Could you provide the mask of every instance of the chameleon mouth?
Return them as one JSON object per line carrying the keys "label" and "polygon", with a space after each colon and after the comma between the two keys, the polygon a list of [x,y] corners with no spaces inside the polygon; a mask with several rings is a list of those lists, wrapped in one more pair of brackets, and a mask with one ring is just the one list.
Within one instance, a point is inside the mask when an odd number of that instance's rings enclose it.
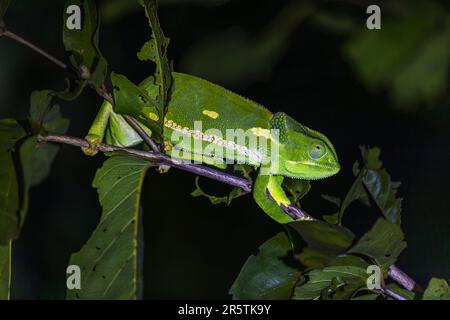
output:
{"label": "chameleon mouth", "polygon": [[298,167],[300,165],[309,167],[314,170],[313,177],[308,180],[313,180],[325,178],[329,177],[339,172],[340,168],[339,166],[335,167],[317,163],[306,161],[286,161],[285,169],[289,172],[293,174],[297,174],[298,175],[304,173],[304,169],[300,171]]}

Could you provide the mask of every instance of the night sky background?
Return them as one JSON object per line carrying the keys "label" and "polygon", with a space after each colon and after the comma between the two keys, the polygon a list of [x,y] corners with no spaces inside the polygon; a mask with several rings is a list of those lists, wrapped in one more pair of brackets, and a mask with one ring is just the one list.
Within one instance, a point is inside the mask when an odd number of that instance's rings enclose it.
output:
{"label": "night sky background", "polygon": [[[396,264],[422,285],[426,285],[431,276],[450,278],[450,95],[448,84],[450,48],[449,26],[440,15],[450,16],[449,7],[434,1],[398,1],[400,10],[378,0],[383,12],[381,30],[366,30],[366,1],[330,1],[318,7],[303,18],[304,8],[291,1],[232,0],[196,1],[162,0],[160,4],[160,21],[166,36],[171,38],[169,53],[176,71],[194,74],[224,86],[269,108],[272,112],[283,111],[307,126],[325,133],[333,142],[341,161],[342,171],[332,178],[312,182],[312,189],[303,202],[303,207],[316,217],[334,212],[334,205],[320,198],[322,194],[344,197],[354,178],[351,167],[360,157],[359,145],[379,146],[382,151],[381,158],[393,180],[402,182],[399,193],[403,199],[402,224],[408,245]],[[237,199],[228,207],[224,205],[212,206],[206,198],[194,198],[189,195],[195,188],[193,174],[171,169],[168,174],[147,173],[143,194],[145,250],[144,267],[144,298],[229,298],[228,291],[248,256],[256,251],[258,246],[283,229],[261,211],[250,195]],[[65,271],[70,255],[81,248],[97,224],[101,211],[96,191],[90,186],[96,170],[106,158],[102,154],[90,159],[75,147],[64,146],[58,155],[48,180],[30,191],[30,208],[21,237],[14,245],[13,298],[61,299],[65,293]],[[7,38],[0,38],[0,117],[26,118],[31,91],[39,89],[64,89],[64,73],[42,57]],[[124,74],[137,84],[152,72],[150,64],[137,60],[136,53],[151,34],[144,13],[134,1],[99,1],[103,19],[100,36],[100,47],[109,64],[109,70]],[[11,30],[67,62],[61,37],[63,1],[13,1],[5,20]],[[92,90],[86,90],[77,101],[60,103],[64,115],[72,120],[68,134],[84,137],[102,101]],[[380,46],[367,46],[364,64],[384,73],[380,86],[364,78],[346,50],[356,34],[391,32],[390,26],[405,36],[376,38]],[[377,212],[355,202],[348,211],[343,222],[359,236],[368,230],[377,217]],[[382,68],[384,59],[393,59],[393,66],[411,63],[419,58],[430,39],[436,39],[422,66],[400,79],[393,80],[395,70]],[[225,194],[231,188],[202,178],[201,185],[210,193]],[[409,42],[401,57],[393,57],[416,30],[429,30]],[[392,92],[400,80],[401,94]],[[446,75],[435,81],[436,72]],[[434,4],[439,10],[422,8]],[[417,86],[427,88],[423,96]]]}

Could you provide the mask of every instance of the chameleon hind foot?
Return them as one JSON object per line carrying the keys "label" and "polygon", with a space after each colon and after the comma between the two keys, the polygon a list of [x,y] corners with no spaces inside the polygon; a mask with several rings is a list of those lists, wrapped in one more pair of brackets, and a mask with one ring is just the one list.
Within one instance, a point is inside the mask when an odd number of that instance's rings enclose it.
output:
{"label": "chameleon hind foot", "polygon": [[89,147],[83,147],[82,150],[83,153],[88,156],[95,156],[98,152],[98,148],[102,141],[102,137],[99,136],[95,134],[88,134],[85,138],[85,140],[89,143]]}

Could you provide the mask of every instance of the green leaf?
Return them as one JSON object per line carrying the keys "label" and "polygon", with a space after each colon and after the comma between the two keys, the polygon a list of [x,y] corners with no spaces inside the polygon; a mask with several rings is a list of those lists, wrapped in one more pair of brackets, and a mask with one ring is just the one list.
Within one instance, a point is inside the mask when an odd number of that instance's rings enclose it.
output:
{"label": "green leaf", "polygon": [[111,80],[114,87],[114,98],[115,102],[114,111],[120,114],[126,114],[132,116],[151,130],[156,141],[162,141],[162,127],[150,119],[148,115],[152,113],[159,116],[158,104],[154,97],[156,86],[151,84],[151,77],[143,81],[140,86],[137,86],[124,76],[116,73],[111,73]]}
{"label": "green leaf", "polygon": [[0,122],[0,207],[0,244],[7,244],[12,239],[16,239],[20,233],[21,218],[19,212],[22,208],[23,204],[21,198],[19,177],[20,171],[18,173],[13,156],[17,154],[15,149],[18,142],[26,136],[26,134],[22,127],[18,124],[16,120],[10,119],[2,119]]}
{"label": "green leaf", "polygon": [[39,143],[34,135],[23,142],[20,148],[21,161],[26,188],[27,189],[39,184],[44,181],[50,172],[52,162],[53,162],[60,148],[56,145]]}
{"label": "green leaf", "polygon": [[286,192],[287,190],[287,194],[291,202],[292,203],[296,203],[304,197],[309,191],[311,187],[310,182],[309,180],[295,179],[285,178],[283,181],[283,187]]}
{"label": "green leaf", "polygon": [[355,162],[353,168],[353,172],[357,177],[342,203],[339,213],[339,223],[340,223],[346,209],[353,201],[358,200],[367,205],[371,204],[370,200],[371,198],[385,218],[400,225],[401,219],[401,198],[397,198],[397,190],[400,185],[398,182],[392,182],[390,176],[386,170],[382,168],[382,163],[379,158],[381,151],[379,148],[367,148],[362,146],[360,147],[363,160],[363,167],[359,169],[359,162]]}
{"label": "green leaf", "polygon": [[[25,190],[42,182],[48,175],[50,171],[51,165],[59,149],[57,145],[39,143],[35,136],[27,138],[20,148],[21,161],[25,183]],[[34,91],[31,96],[30,103],[30,114],[29,118],[32,127],[39,127],[35,133],[38,134],[41,128],[49,132],[63,134],[66,132],[69,126],[69,120],[63,117],[58,105],[51,105],[52,99],[55,93],[49,90],[44,90],[40,91]]]}
{"label": "green leaf", "polygon": [[[98,88],[103,84],[106,74],[107,66],[107,62],[100,52],[98,44],[99,34],[99,28],[100,24],[95,0],[67,0],[64,7],[63,24],[63,42],[66,50],[69,54],[69,58],[72,65],[80,76],[80,79],[70,82],[67,90],[59,95],[63,99],[71,100],[75,98],[79,95],[86,84],[90,84]],[[73,29],[69,29],[66,24],[72,14],[67,14],[67,7],[73,5],[78,5],[82,12],[81,17],[81,30]]]}
{"label": "green leaf", "polygon": [[378,90],[386,87],[391,97],[396,103],[398,107],[412,109],[424,102],[433,107],[438,97],[445,93],[448,83],[450,56],[450,48],[447,41],[450,36],[449,11],[436,1],[414,1],[406,5],[389,8],[391,14],[383,19],[383,28],[374,32],[365,28],[355,28],[344,48],[344,54],[350,62],[357,74],[370,89]]}
{"label": "green leaf", "polygon": [[[331,224],[339,224],[340,222],[339,220],[340,216],[340,212],[335,212],[337,213],[327,215],[323,215],[322,219]],[[341,199],[338,197],[327,195],[322,194],[321,197],[326,200],[334,204],[339,208],[340,208],[341,204]]]}
{"label": "green leaf", "polygon": [[351,299],[352,300],[375,300],[381,295],[377,294],[371,293],[373,294],[365,294],[357,296]]}
{"label": "green leaf", "polygon": [[288,299],[292,296],[292,291],[300,275],[300,271],[294,265],[290,254],[292,249],[290,242],[285,233],[279,233],[259,247],[259,252],[255,255],[250,256],[242,268],[230,291],[234,299]]}
{"label": "green leaf", "polygon": [[321,269],[314,269],[306,274],[306,279],[300,285],[296,287],[293,299],[303,300],[324,299],[349,299],[361,288],[366,287],[367,276],[366,269],[352,266],[332,266]]}
{"label": "green leaf", "polygon": [[0,300],[10,300],[10,290],[11,268],[11,240],[8,244],[4,245],[0,245]]}
{"label": "green leaf", "polygon": [[145,43],[137,55],[140,60],[148,60],[152,61],[156,64],[155,79],[155,83],[159,88],[158,99],[157,97],[159,114],[161,120],[161,124],[163,124],[163,120],[166,113],[170,90],[172,82],[171,70],[167,56],[167,48],[169,43],[169,39],[165,37],[160,25],[157,13],[157,0],[140,0],[140,4],[144,7],[150,26],[152,30],[151,39]]}
{"label": "green leaf", "polygon": [[[99,22],[96,3],[92,0],[67,0],[64,7],[63,30],[63,41],[66,51],[68,51],[70,60],[73,66],[77,69],[83,66],[95,72],[95,66],[99,64],[99,59],[101,59],[101,54],[98,48]],[[72,14],[67,13],[67,7],[72,6],[73,5],[78,6],[81,10],[81,30],[68,28],[67,23]]]}
{"label": "green leaf", "polygon": [[388,268],[396,261],[398,256],[406,247],[406,243],[404,240],[404,234],[398,225],[389,221],[379,218],[370,231],[363,235],[359,241],[347,252],[352,253],[363,254],[375,260],[378,265],[383,269],[384,273],[387,273]]}
{"label": "green leaf", "polygon": [[368,265],[370,264],[361,257],[351,254],[340,254],[330,261],[327,266],[349,266],[358,267],[367,270]]}
{"label": "green leaf", "polygon": [[[48,144],[38,142],[36,136],[32,136],[24,140],[20,147],[19,153],[20,157],[22,204],[19,214],[20,218],[20,229],[24,222],[28,206],[28,195],[29,189],[39,184],[46,179],[50,172],[52,164],[60,148],[58,145]],[[61,113],[58,105],[50,106],[54,92],[46,90],[34,91],[31,96],[30,107],[30,114],[29,118],[31,126],[37,134],[42,129],[48,131],[61,134],[67,131],[69,124],[69,120],[63,117]]]}
{"label": "green leaf", "polygon": [[10,152],[14,152],[14,147],[19,140],[26,136],[24,129],[18,123],[15,119],[0,119],[0,153]]}
{"label": "green leaf", "polygon": [[360,146],[360,149],[364,164],[366,168],[372,170],[376,170],[381,169],[381,168],[383,164],[380,159],[381,149],[377,147],[370,148],[362,146]]}
{"label": "green leaf", "polygon": [[[430,106],[434,106],[441,95],[445,93],[448,87],[450,60],[450,47],[447,42],[450,37],[450,22],[437,32],[429,35],[429,37],[417,51],[415,57],[399,71],[393,82],[392,94],[397,104],[403,107],[408,107],[418,102],[424,102]],[[419,79],[418,81],[411,81],[411,79]],[[447,20],[450,19],[450,15],[447,15]],[[420,79],[426,79],[426,81],[421,81]]]}
{"label": "green leaf", "polygon": [[2,22],[6,12],[9,6],[10,2],[10,0],[0,0],[0,23]]}
{"label": "green leaf", "polygon": [[19,220],[17,225],[18,229],[16,237],[17,239],[18,234],[24,223],[28,209],[29,203],[29,189],[39,184],[46,179],[50,172],[52,162],[53,162],[59,150],[59,146],[48,144],[42,144],[38,142],[35,136],[33,136],[26,139],[20,146],[19,155],[20,153],[20,176],[21,178],[19,182],[21,187],[19,188],[20,192],[21,205],[17,213]]}
{"label": "green leaf", "polygon": [[364,163],[364,172],[358,173],[363,175],[362,181],[366,191],[376,204],[378,208],[386,219],[400,225],[401,219],[401,198],[397,198],[397,191],[400,183],[396,182],[392,182],[390,176],[386,170],[382,168],[382,163],[379,158],[381,151],[378,147],[372,148],[360,147]]}
{"label": "green leaf", "polygon": [[[208,33],[202,40],[189,46],[189,50],[185,54],[180,64],[186,72],[226,86],[246,86],[262,79],[270,79],[270,74],[279,61],[284,57],[285,51],[289,48],[293,34],[300,24],[308,20],[315,12],[318,5],[316,1],[307,1],[290,1],[287,5],[281,6],[279,12],[274,12],[274,18],[269,21],[265,20],[264,25],[252,26],[251,31],[232,26],[224,31]],[[217,62],[220,56],[220,63]]]}
{"label": "green leaf", "polygon": [[416,293],[402,288],[400,287],[395,283],[391,283],[387,285],[387,289],[388,289],[398,294],[408,300],[414,300],[416,296]]}
{"label": "green leaf", "polygon": [[362,169],[357,176],[356,180],[354,181],[347,194],[342,202],[342,203],[337,216],[337,222],[339,225],[342,221],[343,217],[345,211],[351,203],[357,200],[366,199],[367,199],[367,194],[363,186],[362,181],[365,173],[365,169]]}
{"label": "green leaf", "polygon": [[195,182],[196,188],[192,193],[191,191],[191,196],[195,197],[199,197],[202,196],[208,198],[213,205],[224,203],[228,205],[230,205],[233,200],[237,198],[246,194],[242,189],[238,187],[234,187],[227,196],[218,196],[210,195],[204,192],[199,185],[199,178],[197,175]]}
{"label": "green leaf", "polygon": [[251,180],[251,176],[250,175],[254,170],[255,169],[251,166],[243,164],[235,164],[234,167],[234,171],[239,172],[245,179],[250,180]]}
{"label": "green leaf", "polygon": [[73,254],[70,260],[70,265],[78,265],[81,269],[81,289],[67,290],[67,299],[136,299],[138,288],[138,236],[139,204],[143,180],[150,163],[140,159],[123,156],[113,156],[106,161],[102,167],[98,170],[93,183],[98,192],[103,211],[99,224],[87,242],[79,252]]}
{"label": "green leaf", "polygon": [[[28,208],[28,193],[29,189],[43,181],[48,175],[52,163],[59,148],[55,145],[39,143],[34,135],[26,138],[27,134],[17,121],[12,119],[2,119],[0,123],[0,158],[1,162],[0,171],[0,243],[5,243],[11,239],[16,239],[25,220],[26,212]],[[58,106],[50,107],[52,95],[49,90],[34,91],[31,97],[30,115],[29,119],[32,129],[39,133],[40,128],[58,133],[64,133],[68,126],[68,120],[62,117]]]}
{"label": "green leaf", "polygon": [[341,199],[339,197],[333,196],[322,194],[321,197],[326,200],[334,204],[338,207],[342,206],[341,205]]}
{"label": "green leaf", "polygon": [[69,124],[69,120],[62,117],[59,106],[57,105],[51,106],[51,102],[53,98],[55,93],[50,90],[43,90],[39,91],[35,91],[31,94],[30,105],[30,121],[32,122],[32,126],[42,127],[44,130],[55,133],[64,133],[67,131]]}
{"label": "green leaf", "polygon": [[295,239],[296,235],[301,237],[301,239],[308,245],[305,247],[298,245],[303,250],[297,255],[302,264],[308,267],[321,267],[326,265],[330,260],[343,253],[350,247],[353,241],[354,237],[353,233],[349,230],[341,226],[324,223],[320,221],[298,221],[287,224],[288,230],[292,238]]}
{"label": "green leaf", "polygon": [[359,20],[355,17],[348,15],[346,15],[341,12],[337,12],[332,9],[327,11],[325,7],[321,10],[316,12],[311,18],[311,22],[316,25],[320,28],[324,29],[329,32],[330,31],[336,34],[346,34],[350,32],[359,26]]}
{"label": "green leaf", "polygon": [[372,198],[375,202],[385,218],[390,221],[400,225],[401,219],[400,213],[401,211],[401,198],[397,198],[397,191],[400,184],[391,181],[390,176],[385,169],[379,170],[366,170],[363,180],[364,185]]}
{"label": "green leaf", "polygon": [[336,213],[327,215],[323,215],[322,217],[325,222],[332,224],[339,224],[339,212]]}
{"label": "green leaf", "polygon": [[42,90],[40,91],[33,91],[30,98],[30,119],[36,123],[42,125],[45,117],[49,111],[50,106],[52,99],[52,90]]}
{"label": "green leaf", "polygon": [[432,278],[429,283],[425,291],[423,296],[423,300],[450,300],[450,289],[448,281],[443,279],[433,278]]}

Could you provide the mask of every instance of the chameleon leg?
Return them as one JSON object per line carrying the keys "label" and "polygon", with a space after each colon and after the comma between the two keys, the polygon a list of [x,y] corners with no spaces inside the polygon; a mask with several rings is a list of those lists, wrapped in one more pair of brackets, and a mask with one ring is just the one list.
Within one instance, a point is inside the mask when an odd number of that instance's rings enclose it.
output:
{"label": "chameleon leg", "polygon": [[[284,203],[289,202],[281,187],[282,180],[278,176],[264,175],[259,174],[255,182],[254,186],[253,195],[255,200],[265,213],[269,215],[273,219],[279,223],[283,224],[288,223],[294,221],[290,216],[285,213],[278,203]],[[272,197],[278,200],[273,200],[268,197],[267,192],[268,191]]]}
{"label": "chameleon leg", "polygon": [[90,156],[94,156],[97,152],[95,149],[96,146],[102,142],[108,123],[112,109],[112,107],[110,103],[105,100],[92,124],[86,137],[85,138],[93,148],[83,148],[82,150],[86,155]]}
{"label": "chameleon leg", "polygon": [[276,202],[278,206],[283,205],[287,207],[291,204],[282,187],[282,185],[284,178],[283,176],[274,176],[270,175],[267,187],[267,189],[272,197]]}

